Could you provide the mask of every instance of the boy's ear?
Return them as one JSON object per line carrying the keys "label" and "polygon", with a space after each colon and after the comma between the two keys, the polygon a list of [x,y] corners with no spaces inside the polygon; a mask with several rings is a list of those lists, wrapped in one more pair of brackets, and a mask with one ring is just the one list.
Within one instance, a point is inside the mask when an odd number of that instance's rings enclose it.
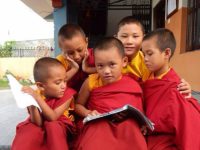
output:
{"label": "boy's ear", "polygon": [[171,49],[170,48],[166,48],[164,52],[165,56],[166,59],[170,59],[171,55]]}
{"label": "boy's ear", "polygon": [[88,37],[85,38],[85,39],[88,44]]}
{"label": "boy's ear", "polygon": [[128,57],[126,56],[124,56],[123,61],[123,67],[126,67],[128,63]]}
{"label": "boy's ear", "polygon": [[85,38],[85,40],[88,48],[88,37]]}
{"label": "boy's ear", "polygon": [[117,34],[114,34],[113,37],[117,38]]}
{"label": "boy's ear", "polygon": [[40,82],[37,82],[35,83],[37,87],[40,91],[44,91],[44,84]]}

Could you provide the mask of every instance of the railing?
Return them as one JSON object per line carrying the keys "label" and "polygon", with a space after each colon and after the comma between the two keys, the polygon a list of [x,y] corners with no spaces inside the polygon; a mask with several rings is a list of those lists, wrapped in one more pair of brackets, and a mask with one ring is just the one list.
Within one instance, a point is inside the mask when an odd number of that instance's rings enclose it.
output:
{"label": "railing", "polygon": [[9,51],[10,50],[0,50],[0,57],[53,57],[54,55],[54,51],[52,47],[32,47],[30,48],[13,48],[13,49]]}

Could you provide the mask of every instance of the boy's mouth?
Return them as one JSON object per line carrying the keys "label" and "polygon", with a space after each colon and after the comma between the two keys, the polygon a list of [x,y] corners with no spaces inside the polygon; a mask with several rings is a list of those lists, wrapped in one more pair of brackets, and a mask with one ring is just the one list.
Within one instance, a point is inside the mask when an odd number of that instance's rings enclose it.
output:
{"label": "boy's mouth", "polygon": [[109,80],[113,78],[113,76],[104,76],[105,81],[106,80]]}
{"label": "boy's mouth", "polygon": [[133,51],[135,48],[136,47],[125,47],[125,51]]}

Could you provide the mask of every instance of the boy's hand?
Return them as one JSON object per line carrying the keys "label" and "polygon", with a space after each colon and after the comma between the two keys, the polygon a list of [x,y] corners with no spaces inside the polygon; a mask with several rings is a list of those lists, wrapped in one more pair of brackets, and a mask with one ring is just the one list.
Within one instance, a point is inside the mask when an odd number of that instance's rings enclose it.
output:
{"label": "boy's hand", "polygon": [[141,129],[141,131],[143,135],[147,135],[148,131],[147,126],[142,126]]}
{"label": "boy's hand", "polygon": [[66,56],[66,59],[70,65],[70,67],[78,70],[79,68],[78,62],[77,64],[73,59],[72,59],[68,56]]}
{"label": "boy's hand", "polygon": [[82,70],[85,71],[88,65],[87,62],[87,60],[89,56],[88,50],[86,50],[85,53],[84,60],[83,58],[82,65]]}
{"label": "boy's hand", "polygon": [[30,95],[35,99],[38,99],[39,96],[41,96],[30,87],[28,86],[23,86],[21,90],[25,93],[29,94]]}
{"label": "boy's hand", "polygon": [[88,116],[93,116],[100,115],[100,113],[98,112],[99,111],[94,110],[90,111],[87,115]]}
{"label": "boy's hand", "polygon": [[183,79],[181,79],[181,83],[179,84],[177,89],[179,90],[181,94],[186,95],[185,98],[191,98],[191,88],[190,84]]}

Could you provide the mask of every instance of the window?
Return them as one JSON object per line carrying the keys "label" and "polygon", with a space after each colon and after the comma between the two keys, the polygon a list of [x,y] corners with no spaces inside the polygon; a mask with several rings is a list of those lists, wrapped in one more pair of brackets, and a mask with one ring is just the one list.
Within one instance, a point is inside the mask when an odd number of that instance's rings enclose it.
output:
{"label": "window", "polygon": [[187,21],[188,19],[187,26],[187,50],[190,51],[200,49],[200,1],[198,0],[188,0],[188,16]]}

